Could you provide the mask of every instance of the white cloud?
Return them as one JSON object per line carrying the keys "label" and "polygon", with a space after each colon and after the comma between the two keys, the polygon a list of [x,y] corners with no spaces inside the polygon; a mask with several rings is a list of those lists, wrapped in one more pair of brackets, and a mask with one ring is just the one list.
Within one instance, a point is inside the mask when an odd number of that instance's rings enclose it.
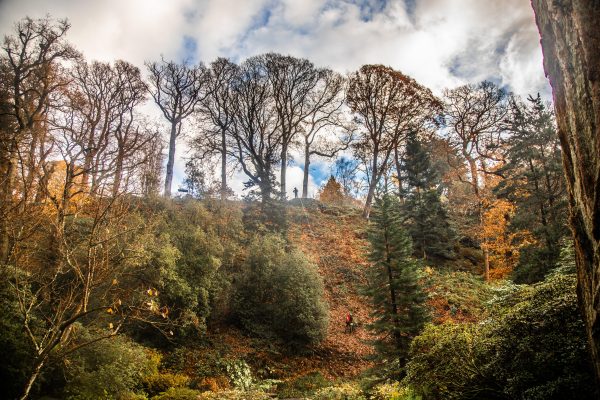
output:
{"label": "white cloud", "polygon": [[[240,60],[248,56],[271,51],[308,58],[320,66],[328,66],[341,72],[351,71],[366,63],[380,63],[392,66],[413,77],[439,94],[443,88],[484,79],[493,79],[522,95],[539,92],[549,98],[549,88],[543,72],[538,34],[529,2],[522,0],[484,1],[478,0],[418,0],[409,13],[401,0],[389,0],[382,9],[369,10],[368,3],[342,0],[188,0],[113,0],[91,1],[57,0],[2,0],[0,4],[0,32],[10,34],[13,23],[25,16],[40,17],[49,14],[56,18],[68,18],[72,24],[68,39],[90,59],[108,61],[124,59],[142,68],[144,60],[157,60],[162,53],[167,59],[194,56],[207,63],[220,55]],[[183,157],[186,146],[182,140],[179,144],[176,177],[179,181],[183,176]],[[197,54],[186,54],[183,49],[185,37],[197,44]],[[297,174],[299,167],[292,167],[289,174]]]}

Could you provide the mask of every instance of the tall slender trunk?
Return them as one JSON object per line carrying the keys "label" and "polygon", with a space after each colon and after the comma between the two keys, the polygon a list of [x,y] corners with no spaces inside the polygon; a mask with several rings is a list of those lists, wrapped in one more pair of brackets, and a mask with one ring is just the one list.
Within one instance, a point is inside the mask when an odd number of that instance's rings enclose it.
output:
{"label": "tall slender trunk", "polygon": [[37,379],[42,368],[45,362],[45,357],[35,363],[34,369],[28,379],[22,394],[19,398],[19,400],[26,400],[29,396],[34,383]]}
{"label": "tall slender trunk", "polygon": [[227,157],[226,136],[226,132],[224,128],[221,131],[221,195],[221,200],[225,200],[227,197],[227,168],[226,170]]}
{"label": "tall slender trunk", "polygon": [[[400,324],[398,316],[398,307],[397,303],[396,294],[393,283],[393,273],[391,267],[391,262],[390,247],[389,240],[387,232],[385,233],[386,249],[386,267],[388,278],[388,284],[390,293],[390,297],[392,313],[393,324],[395,329],[394,330],[393,336],[395,340],[397,349],[400,350],[402,349],[402,340],[400,332]],[[398,361],[402,365],[404,360],[400,357]]]}
{"label": "tall slender trunk", "polygon": [[282,152],[281,155],[281,171],[280,180],[281,200],[285,200],[287,195],[286,190],[286,180],[287,158],[287,146],[283,146]]}
{"label": "tall slender trunk", "polygon": [[117,157],[114,178],[113,183],[112,194],[113,198],[116,198],[119,192],[121,185],[123,170],[124,155],[122,150],[120,148]]}
{"label": "tall slender trunk", "polygon": [[471,183],[474,193],[478,199],[478,201],[480,196],[479,185],[479,181],[478,170],[476,160],[471,157],[467,155],[466,157],[469,165],[471,177]]}
{"label": "tall slender trunk", "polygon": [[12,195],[17,168],[16,149],[16,143],[12,143],[8,152],[6,155],[6,160],[2,160],[4,165],[2,165],[2,176],[0,176],[2,184],[0,196],[1,201],[0,208],[2,215],[0,215],[0,263],[7,263],[9,256],[9,235],[8,228],[9,222],[8,213],[12,203]]}
{"label": "tall slender trunk", "polygon": [[600,51],[600,0],[532,0],[541,39],[545,70],[553,90],[553,97],[559,137],[563,153],[563,166],[565,172],[571,212],[570,224],[574,235],[578,281],[578,297],[585,325],[598,389],[600,386],[600,285]]}
{"label": "tall slender trunk", "polygon": [[175,158],[175,150],[177,134],[177,127],[178,123],[175,119],[171,124],[171,130],[169,144],[169,149],[168,160],[166,168],[166,173],[164,189],[164,197],[171,197],[171,191],[173,175],[174,164]]}
{"label": "tall slender trunk", "polygon": [[394,150],[394,159],[397,176],[398,194],[399,198],[401,199],[403,198],[402,183],[402,170],[399,153],[398,154],[398,149],[397,146]]}
{"label": "tall slender trunk", "polygon": [[376,186],[380,177],[380,173],[377,167],[377,162],[379,155],[377,146],[374,150],[373,155],[372,170],[371,177],[371,181],[369,182],[369,186],[364,208],[363,211],[363,217],[368,218],[370,213],[372,201],[373,201]]}
{"label": "tall slender trunk", "polygon": [[303,199],[307,198],[308,194],[308,181],[309,177],[310,159],[310,144],[309,146],[308,141],[305,137],[305,154],[304,167],[303,176],[302,197]]}

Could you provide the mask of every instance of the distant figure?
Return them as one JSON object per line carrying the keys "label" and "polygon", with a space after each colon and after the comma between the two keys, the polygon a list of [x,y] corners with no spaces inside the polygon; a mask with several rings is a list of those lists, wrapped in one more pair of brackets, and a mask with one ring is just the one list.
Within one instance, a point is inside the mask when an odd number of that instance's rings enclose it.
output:
{"label": "distant figure", "polygon": [[350,333],[353,331],[353,318],[351,313],[348,313],[346,316],[346,321],[345,319],[346,327],[346,331]]}
{"label": "distant figure", "polygon": [[298,199],[298,190],[295,186],[293,191],[296,199],[297,197]]}

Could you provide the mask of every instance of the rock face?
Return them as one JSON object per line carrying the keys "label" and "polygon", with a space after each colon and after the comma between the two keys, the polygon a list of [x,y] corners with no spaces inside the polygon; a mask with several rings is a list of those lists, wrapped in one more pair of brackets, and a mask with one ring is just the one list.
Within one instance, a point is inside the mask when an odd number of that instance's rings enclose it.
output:
{"label": "rock face", "polygon": [[600,0],[531,0],[541,37],[545,71],[551,83],[560,139],[563,150],[563,161],[570,200],[571,216],[570,220],[575,240],[578,275],[578,297],[586,326],[597,382],[600,382],[600,322],[599,318],[600,304]]}

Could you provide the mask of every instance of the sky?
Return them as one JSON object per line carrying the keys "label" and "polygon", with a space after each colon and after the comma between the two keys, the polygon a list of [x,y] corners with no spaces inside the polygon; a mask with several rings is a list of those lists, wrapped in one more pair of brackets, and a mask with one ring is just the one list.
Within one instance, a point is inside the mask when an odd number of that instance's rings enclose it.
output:
{"label": "sky", "polygon": [[[315,65],[346,73],[355,70],[364,64],[386,64],[412,77],[439,95],[444,88],[490,80],[521,96],[539,93],[550,101],[550,89],[544,74],[539,36],[529,0],[0,0],[0,34],[10,34],[15,22],[26,16],[34,18],[50,15],[55,18],[67,18],[72,25],[67,39],[90,60],[111,61],[123,59],[143,68],[144,61],[160,59],[161,55],[168,59],[208,63],[220,56],[239,62],[250,56],[272,51],[310,59]],[[309,195],[314,195],[330,172],[330,163],[316,159],[311,168]],[[294,187],[302,187],[302,164],[292,161],[287,177],[289,197]],[[187,147],[184,141],[178,144],[174,189],[184,176],[184,158],[187,154]],[[244,176],[237,172],[230,182],[238,194],[242,192]],[[148,109],[159,117],[157,110],[150,104]]]}

